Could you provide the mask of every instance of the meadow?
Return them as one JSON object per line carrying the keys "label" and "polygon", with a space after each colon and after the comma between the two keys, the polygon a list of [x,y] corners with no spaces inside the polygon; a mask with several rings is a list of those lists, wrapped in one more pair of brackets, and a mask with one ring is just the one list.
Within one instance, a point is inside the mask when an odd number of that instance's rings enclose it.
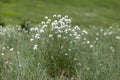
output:
{"label": "meadow", "polygon": [[68,15],[69,16],[73,18],[73,24],[82,25],[86,25],[86,28],[89,25],[98,25],[106,27],[106,26],[110,26],[112,24],[120,24],[119,22],[120,18],[120,11],[119,9],[120,5],[120,1],[118,0],[100,0],[102,1],[96,0],[90,0],[92,1],[86,0],[73,0],[75,1],[69,0],[71,1],[66,0],[62,1],[58,0],[36,0],[32,1],[28,0],[0,0],[0,19],[2,19],[5,23],[10,24],[19,24],[25,19],[30,19],[31,22],[37,24],[35,23],[40,23],[43,19],[44,16],[50,16],[54,14]]}
{"label": "meadow", "polygon": [[65,1],[53,0],[52,2],[49,0],[32,0],[34,1],[26,0],[0,0],[0,16],[1,22],[5,22],[5,25],[0,25],[0,80],[120,80],[120,34],[120,13],[119,8],[120,0],[105,0],[107,1],[101,0],[102,1],[94,0],[89,1],[87,0],[76,0],[72,1],[64,0]]}

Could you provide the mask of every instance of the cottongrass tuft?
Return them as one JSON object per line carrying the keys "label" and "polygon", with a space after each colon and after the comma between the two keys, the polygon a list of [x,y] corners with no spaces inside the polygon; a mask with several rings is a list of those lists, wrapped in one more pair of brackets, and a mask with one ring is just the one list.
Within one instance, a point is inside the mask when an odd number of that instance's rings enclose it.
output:
{"label": "cottongrass tuft", "polygon": [[[37,33],[37,35],[40,35],[40,40],[43,43],[38,44],[42,51],[39,53],[43,54],[44,60],[44,66],[47,71],[48,75],[52,77],[57,77],[57,76],[61,77],[66,77],[68,79],[77,77],[76,74],[77,65],[78,60],[76,54],[79,54],[76,52],[75,54],[75,49],[78,41],[81,39],[81,34],[80,36],[79,32],[86,34],[88,34],[88,32],[84,30],[82,32],[78,26],[72,26],[71,21],[71,20],[67,15],[63,17],[60,15],[53,15],[54,19],[53,20],[48,18],[46,15],[45,20],[47,21],[42,21],[41,26],[42,24],[42,28],[40,28],[35,34],[35,38]],[[34,48],[32,49],[36,50],[37,48],[38,47],[34,45]],[[39,42],[39,40],[34,39],[37,41],[35,42]],[[48,25],[48,21],[49,20],[50,20]],[[41,31],[41,30],[43,30],[42,34]],[[74,48],[74,49],[71,48],[75,47]],[[45,45],[42,45],[43,44]]]}

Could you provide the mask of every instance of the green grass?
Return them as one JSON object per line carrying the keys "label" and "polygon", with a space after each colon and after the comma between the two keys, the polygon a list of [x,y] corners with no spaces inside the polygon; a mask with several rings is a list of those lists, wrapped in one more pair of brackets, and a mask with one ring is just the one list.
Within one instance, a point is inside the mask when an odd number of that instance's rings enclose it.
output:
{"label": "green grass", "polygon": [[[119,24],[120,17],[120,13],[119,9],[120,5],[120,1],[118,0],[101,0],[103,1],[95,0],[90,0],[92,1],[86,0],[73,0],[75,1],[69,0],[71,1],[67,0],[62,1],[58,0],[36,0],[32,1],[28,0],[13,0],[7,1],[1,0],[0,3],[1,7],[0,8],[0,16],[4,22],[5,21],[8,24],[17,24],[21,23],[23,19],[29,18],[32,22],[33,23],[38,23],[42,20],[43,16],[47,16],[46,15],[50,16],[54,14],[61,14],[65,15],[66,14],[72,17],[74,17],[73,24],[84,25],[94,25],[109,26],[111,24]],[[12,21],[8,20],[11,19],[12,19]]]}
{"label": "green grass", "polygon": [[[120,75],[119,77],[120,71],[120,13],[119,9],[120,5],[120,0],[100,0],[102,1],[96,0],[66,0],[62,1],[58,0],[20,0],[0,0],[0,22],[5,22],[6,26],[4,27],[0,27],[0,80],[64,80],[65,77],[69,78],[73,77],[78,79],[76,80],[120,80]],[[69,15],[72,20],[70,31],[68,27],[63,29],[62,28],[63,32],[62,31],[57,28],[54,30],[51,29],[51,23],[47,24],[41,24],[40,23],[45,20],[43,16],[48,16],[49,18],[54,19],[52,16],[54,14]],[[29,27],[33,26],[36,30],[31,31],[27,33],[23,31],[19,31],[18,28],[22,22],[27,19],[30,20],[32,24]],[[75,32],[71,30],[75,27],[72,25],[79,25],[80,28],[81,29]],[[38,29],[42,29],[44,25],[45,32],[41,33]],[[67,29],[68,33],[64,32],[65,29]],[[60,24],[56,25],[60,27]],[[63,38],[67,36],[67,39]],[[78,33],[76,36],[76,32]],[[77,40],[75,40],[76,38],[77,36]],[[73,35],[71,36],[68,35]]]}
{"label": "green grass", "polygon": [[[38,29],[42,29],[41,28],[42,25],[36,25],[33,27],[37,27],[35,31],[34,30],[29,32],[29,33],[20,32],[16,29],[19,28],[14,26],[11,27],[10,25],[5,28],[0,28],[0,58],[0,80],[52,80],[63,80],[65,79],[60,79],[62,75],[62,77],[69,77],[67,78],[74,77],[78,79],[76,80],[119,80],[120,78],[119,74],[120,74],[119,70],[120,70],[120,40],[120,30],[119,25],[112,25],[109,27],[93,26],[89,26],[89,28],[84,28],[87,26],[84,26],[80,27],[80,31],[78,28],[78,34],[76,35],[80,34],[80,39],[75,40],[74,36],[68,36],[75,33],[72,30],[73,27],[70,28],[71,29],[68,35],[66,32],[60,33],[56,33],[57,29],[56,27],[56,29],[52,31],[51,29],[51,25],[47,24],[48,26],[47,28],[43,28],[45,32],[41,33],[39,33]],[[34,48],[35,45],[38,45],[37,49]],[[39,40],[38,34],[40,34],[40,38]],[[48,36],[52,34],[53,36],[51,37]],[[63,40],[64,36],[68,37],[64,39]],[[63,37],[58,37],[58,35],[60,35]],[[34,39],[33,42],[29,40]],[[63,31],[67,29],[69,28],[65,28]],[[71,49],[70,52],[67,50]]]}

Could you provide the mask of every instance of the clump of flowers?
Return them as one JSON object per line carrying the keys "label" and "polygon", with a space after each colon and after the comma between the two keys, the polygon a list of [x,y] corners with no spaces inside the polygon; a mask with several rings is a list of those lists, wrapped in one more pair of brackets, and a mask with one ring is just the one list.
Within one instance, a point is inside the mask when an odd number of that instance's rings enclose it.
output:
{"label": "clump of flowers", "polygon": [[81,38],[81,36],[80,32],[84,34],[87,34],[87,31],[83,31],[77,26],[72,26],[71,21],[71,20],[67,15],[63,17],[60,15],[53,15],[53,18],[51,19],[49,19],[46,15],[45,20],[46,21],[42,21],[41,26],[43,27],[39,28],[33,28],[30,30],[36,34],[33,34],[31,39],[38,43],[37,49],[38,49],[42,50],[39,52],[42,53],[44,58],[44,64],[43,64],[49,76],[54,77],[59,76],[60,78],[64,78],[66,77],[68,79],[77,77],[76,76],[76,67],[78,63],[77,54],[80,53],[76,51],[76,49],[78,42]]}

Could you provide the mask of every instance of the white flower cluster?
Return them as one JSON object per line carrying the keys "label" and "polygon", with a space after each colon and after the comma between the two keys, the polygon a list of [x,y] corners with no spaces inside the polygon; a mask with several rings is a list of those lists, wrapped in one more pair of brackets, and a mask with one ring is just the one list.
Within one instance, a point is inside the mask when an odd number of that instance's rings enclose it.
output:
{"label": "white flower cluster", "polygon": [[[46,15],[45,20],[47,21],[42,21],[41,25],[42,23],[42,28],[40,29],[44,31],[41,32],[52,32],[47,36],[50,38],[51,38],[55,35],[53,34],[57,34],[56,38],[57,36],[59,38],[66,39],[72,37],[73,39],[78,40],[81,38],[81,35],[79,34],[80,30],[81,29],[77,26],[72,26],[71,24],[71,20],[67,15],[63,17],[60,15],[53,15],[53,20],[48,18]],[[85,33],[88,33],[84,31],[82,31]]]}

